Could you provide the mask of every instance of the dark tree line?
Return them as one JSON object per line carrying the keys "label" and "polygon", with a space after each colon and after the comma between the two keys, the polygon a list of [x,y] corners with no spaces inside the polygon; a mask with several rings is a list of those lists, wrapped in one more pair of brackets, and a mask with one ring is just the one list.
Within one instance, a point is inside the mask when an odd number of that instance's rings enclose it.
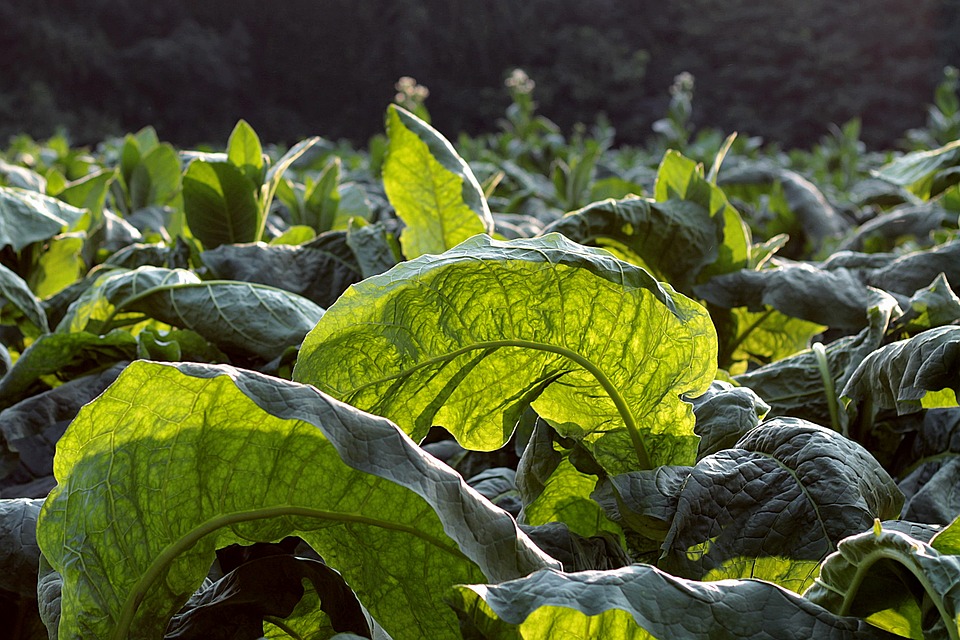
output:
{"label": "dark tree line", "polygon": [[641,142],[667,108],[668,88],[677,72],[688,71],[696,77],[695,124],[758,135],[790,145],[809,145],[825,133],[828,125],[861,116],[866,142],[891,145],[906,128],[920,125],[943,66],[960,62],[960,0],[913,0],[907,9],[897,0],[845,3],[832,0],[691,0],[681,3],[603,0],[283,0],[271,4],[246,0],[170,0],[148,3],[132,0],[6,0],[0,6],[0,140],[23,131],[40,138],[63,126],[76,142],[90,142],[152,123],[163,138],[183,145],[222,141],[238,117],[247,118],[266,140],[287,142],[313,134],[362,141],[382,128],[382,114],[399,76],[412,75],[432,90],[427,104],[438,127],[447,133],[489,131],[508,103],[502,80],[512,67],[523,67],[537,83],[535,94],[541,112],[565,127],[605,112],[617,128],[619,141]]}

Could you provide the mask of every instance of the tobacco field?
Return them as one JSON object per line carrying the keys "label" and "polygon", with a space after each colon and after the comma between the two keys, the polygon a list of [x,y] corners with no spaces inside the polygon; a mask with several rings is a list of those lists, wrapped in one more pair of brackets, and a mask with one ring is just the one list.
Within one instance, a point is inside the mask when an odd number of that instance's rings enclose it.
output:
{"label": "tobacco field", "polygon": [[785,150],[752,137],[689,128],[690,91],[679,77],[670,108],[647,147],[619,147],[605,122],[564,132],[537,111],[522,74],[511,83],[513,103],[490,135],[449,139],[432,127],[421,99],[387,107],[384,132],[363,149],[312,137],[286,149],[266,145],[242,119],[219,149],[176,149],[149,128],[90,147],[72,147],[64,137],[11,139],[0,164],[0,617],[16,639],[225,638],[359,638],[960,639],[960,127],[956,76],[940,85],[925,128],[906,133],[899,151],[867,151],[855,120],[836,128],[810,150]]}

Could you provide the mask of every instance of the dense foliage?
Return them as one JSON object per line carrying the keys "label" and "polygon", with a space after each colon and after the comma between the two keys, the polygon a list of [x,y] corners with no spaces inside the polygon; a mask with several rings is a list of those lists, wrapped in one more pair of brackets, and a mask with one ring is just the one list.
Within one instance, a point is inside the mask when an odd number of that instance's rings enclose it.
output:
{"label": "dense foliage", "polygon": [[535,111],[528,79],[518,72],[510,83],[513,100],[497,132],[451,142],[423,119],[429,116],[414,85],[387,109],[384,131],[364,152],[310,137],[286,150],[267,148],[247,121],[238,122],[221,152],[176,149],[149,127],[90,149],[20,137],[4,154],[0,175],[0,608],[15,638],[717,638],[960,638],[960,288],[960,141],[944,140],[957,125],[956,84],[941,85],[927,127],[909,133],[919,151],[866,154],[856,120],[810,151],[783,152],[752,139],[691,130],[683,77],[651,146],[613,149],[607,127],[570,135]]}

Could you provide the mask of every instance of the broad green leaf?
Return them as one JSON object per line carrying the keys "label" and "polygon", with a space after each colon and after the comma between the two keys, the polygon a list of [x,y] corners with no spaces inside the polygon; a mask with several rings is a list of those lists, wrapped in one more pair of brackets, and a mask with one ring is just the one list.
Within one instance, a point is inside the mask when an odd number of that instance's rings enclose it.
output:
{"label": "broad green leaf", "polygon": [[144,155],[139,163],[134,169],[129,185],[131,213],[150,206],[164,206],[174,203],[181,193],[182,187],[182,180],[180,160],[172,145],[164,143],[158,145]]}
{"label": "broad green leaf", "polygon": [[824,562],[815,584],[804,594],[806,598],[840,615],[855,615],[896,633],[913,638],[960,638],[960,556],[943,554],[931,546],[901,532],[881,529],[879,521],[872,530],[848,538],[841,542],[837,551]]}
{"label": "broad green leaf", "polygon": [[267,245],[262,243],[239,245],[224,245],[201,254],[201,259],[209,271],[211,277],[226,280],[234,280],[262,284],[285,290],[304,297],[323,307],[330,306],[350,285],[362,280],[361,269],[348,243],[347,233],[341,232],[328,232],[305,244],[297,246]]}
{"label": "broad green leaf", "polygon": [[82,254],[87,234],[81,232],[63,234],[50,239],[46,245],[45,250],[38,257],[29,277],[31,287],[40,298],[47,298],[53,296],[82,277],[86,270],[86,266]]}
{"label": "broad green leaf", "polygon": [[44,333],[50,332],[46,314],[37,297],[22,278],[4,265],[0,264],[0,299],[4,300],[4,305],[8,303],[19,309],[25,318]]}
{"label": "broad green leaf", "polygon": [[117,179],[117,171],[113,169],[104,169],[93,173],[69,184],[66,188],[57,194],[57,198],[70,205],[80,208],[90,210],[95,216],[99,216],[103,209],[110,186]]}
{"label": "broad green leaf", "polygon": [[28,395],[41,377],[56,373],[66,378],[70,375],[107,367],[121,361],[136,358],[136,338],[119,329],[102,336],[86,332],[56,333],[45,334],[33,342],[20,356],[12,368],[0,380],[0,409],[11,406]]}
{"label": "broad green leaf", "polygon": [[278,357],[286,347],[297,345],[323,314],[323,309],[303,297],[268,286],[232,281],[202,281],[193,273],[185,270],[141,267],[133,271],[110,275],[82,295],[58,327],[57,331],[107,330],[114,326],[144,317],[195,331],[209,341],[225,350],[255,354],[268,360]]}
{"label": "broad green leaf", "polygon": [[400,250],[395,237],[388,233],[381,223],[369,224],[358,218],[352,218],[348,224],[346,241],[355,256],[363,277],[366,278],[383,273],[395,265],[400,258]]}
{"label": "broad green leaf", "polygon": [[0,591],[9,594],[16,594],[22,597],[36,597],[37,576],[40,551],[36,541],[36,523],[43,499],[0,499],[0,566],[4,567],[4,571],[0,574]]}
{"label": "broad green leaf", "polygon": [[910,191],[923,198],[928,198],[940,192],[933,187],[936,174],[940,171],[956,165],[960,159],[960,141],[954,141],[940,148],[927,151],[912,152],[896,159],[874,172],[875,176],[899,186],[907,187]]}
{"label": "broad green leaf", "polygon": [[186,220],[193,235],[209,250],[224,244],[258,241],[261,228],[260,209],[257,199],[257,187],[238,167],[226,162],[210,162],[195,160],[189,166],[183,177],[183,194]]}
{"label": "broad green leaf", "polygon": [[389,422],[337,402],[309,387],[230,367],[182,364],[176,366],[137,361],[101,396],[82,410],[58,444],[55,472],[59,483],[44,504],[36,534],[45,558],[64,577],[59,638],[160,638],[168,620],[204,580],[217,549],[233,543],[267,542],[298,534],[339,571],[385,629],[396,638],[454,637],[457,620],[440,599],[452,584],[479,579],[508,580],[557,563],[537,549],[518,529],[514,520],[467,488],[458,475],[421,450]]}
{"label": "broad green leaf", "polygon": [[795,418],[778,418],[765,422],[742,437],[734,447],[703,458],[693,468],[674,468],[666,478],[665,471],[637,471],[610,479],[618,498],[620,516],[628,527],[633,519],[641,524],[640,534],[651,535],[653,520],[668,523],[658,566],[685,578],[755,577],[772,581],[787,578],[794,582],[780,585],[798,592],[816,571],[818,565],[843,538],[867,529],[874,520],[898,517],[904,500],[892,479],[862,446],[830,430]]}
{"label": "broad green leaf", "polygon": [[658,202],[634,197],[621,200],[604,200],[570,213],[545,228],[543,233],[558,232],[580,244],[603,247],[629,262],[648,269],[660,280],[666,281],[681,291],[689,292],[701,270],[718,259],[718,248],[723,242],[723,218],[711,216],[709,210],[693,201],[673,200]]}
{"label": "broad green leaf", "polygon": [[653,193],[657,202],[665,202],[672,199],[693,202],[706,209],[711,217],[722,222],[723,230],[722,234],[723,242],[718,248],[718,258],[703,270],[704,275],[727,273],[745,267],[749,264],[752,243],[749,230],[738,212],[729,202],[722,189],[705,178],[703,172],[703,166],[671,149],[664,156],[659,165]]}
{"label": "broad green leaf", "polygon": [[18,252],[31,243],[48,239],[58,234],[79,220],[84,215],[85,211],[65,203],[55,198],[41,195],[35,192],[16,188],[0,187],[0,248],[9,245]]}
{"label": "broad green leaf", "polygon": [[523,411],[529,404],[562,435],[581,441],[605,468],[614,472],[694,460],[697,446],[691,406],[678,398],[682,393],[694,396],[705,391],[714,377],[716,348],[714,328],[703,307],[657,282],[644,270],[618,260],[605,251],[579,246],[556,233],[542,238],[501,242],[480,235],[439,256],[425,255],[350,287],[330,309],[303,342],[294,377],[358,407],[392,419],[416,439],[422,439],[433,424],[445,427],[468,449],[494,450],[506,443]]}
{"label": "broad green leaf", "polygon": [[395,105],[389,105],[386,118],[389,147],[382,171],[385,190],[390,202],[406,225],[400,239],[404,254],[409,260],[424,254],[440,254],[476,234],[493,232],[493,220],[479,184],[468,165],[459,157],[453,147],[440,133],[411,113]]}
{"label": "broad green leaf", "polygon": [[[872,410],[894,409],[901,415],[937,406],[957,406],[957,394],[960,390],[960,327],[950,325],[927,330],[909,339],[886,345],[869,354],[850,376],[840,395],[850,415],[856,415],[862,405],[868,405]],[[931,403],[928,395],[944,389],[946,394],[937,397],[944,403]]]}
{"label": "broad green leaf", "polygon": [[[881,257],[875,268],[867,269],[864,277],[868,285],[906,296],[911,297],[918,291],[928,286],[942,273],[954,290],[960,290],[960,239],[954,239],[949,242],[924,250],[906,254],[895,259],[891,255],[886,258]],[[834,257],[844,256],[844,252]],[[828,265],[832,259],[823,264]]]}
{"label": "broad green leaf", "polygon": [[944,274],[941,273],[929,286],[919,290],[910,298],[908,311],[896,323],[897,327],[910,332],[920,331],[953,323],[960,321],[960,300],[951,288]]}
{"label": "broad green leaf", "polygon": [[615,570],[562,573],[550,570],[537,572],[525,578],[499,584],[459,585],[448,596],[448,601],[460,617],[466,637],[494,640],[550,640],[556,638],[615,638],[619,640],[712,640],[716,638],[828,638],[858,640],[891,640],[895,637],[857,618],[837,616],[793,593],[764,581],[742,580],[707,583],[680,579],[643,563]]}
{"label": "broad green leaf", "polygon": [[227,147],[228,161],[241,170],[252,183],[258,187],[263,183],[265,169],[262,146],[259,138],[253,129],[246,121],[241,119],[236,124],[228,140]]}

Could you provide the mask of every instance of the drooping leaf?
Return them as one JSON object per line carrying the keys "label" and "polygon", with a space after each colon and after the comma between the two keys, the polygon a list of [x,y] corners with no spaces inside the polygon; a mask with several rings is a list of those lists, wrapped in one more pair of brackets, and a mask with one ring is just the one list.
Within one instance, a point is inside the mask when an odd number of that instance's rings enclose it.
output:
{"label": "drooping leaf", "polygon": [[706,392],[692,400],[696,421],[695,431],[701,438],[698,450],[698,459],[724,449],[733,447],[739,439],[749,431],[757,426],[771,408],[757,394],[747,387],[737,387],[724,381],[714,381]]}
{"label": "drooping leaf", "polygon": [[868,271],[864,277],[866,284],[908,297],[927,286],[942,274],[955,291],[960,290],[960,240],[953,241],[925,250],[909,253],[894,259],[881,259],[876,268]]}
{"label": "drooping leaf", "polygon": [[32,396],[0,412],[0,497],[44,497],[53,485],[53,461],[56,444],[69,423],[76,415],[80,408],[98,395],[116,379],[125,364],[119,364],[102,371],[71,380],[55,388]]}
{"label": "drooping leaf", "polygon": [[607,470],[620,471],[694,459],[696,448],[691,407],[679,399],[680,394],[696,395],[708,387],[715,371],[715,333],[706,312],[697,304],[655,281],[649,274],[602,251],[579,246],[557,234],[536,239],[499,242],[480,235],[439,256],[423,256],[353,286],[333,305],[305,340],[293,375],[355,406],[391,418],[416,439],[422,439],[432,425],[444,426],[468,449],[495,450],[507,442],[523,410],[530,404],[563,435],[581,441]]}
{"label": "drooping leaf", "polygon": [[301,581],[307,581],[321,594],[319,605],[331,617],[333,631],[352,631],[366,638],[370,637],[370,630],[364,617],[362,607],[339,573],[317,560],[284,554],[278,554],[255,559],[242,564],[214,583],[194,594],[183,610],[173,617],[164,636],[164,640],[225,636],[239,640],[256,640],[264,636],[264,620],[268,617],[289,618],[306,591]]}
{"label": "drooping leaf", "polygon": [[210,271],[212,277],[227,280],[234,280],[262,284],[292,292],[304,297],[323,307],[330,306],[350,285],[362,280],[361,270],[352,251],[347,242],[347,234],[343,232],[328,232],[305,244],[300,246],[255,244],[239,245],[222,245],[216,249],[204,252],[201,258]]}
{"label": "drooping leaf", "polygon": [[208,249],[213,249],[223,244],[253,242],[259,239],[260,227],[260,210],[257,200],[257,186],[239,168],[228,162],[210,162],[195,160],[189,166],[183,177],[183,195],[186,220],[193,235]]}
{"label": "drooping leaf", "polygon": [[57,199],[39,194],[35,192],[16,188],[0,187],[0,248],[9,245],[18,252],[31,243],[48,239],[58,234],[79,220],[84,215],[84,210],[69,205]]}
{"label": "drooping leaf", "polygon": [[474,235],[492,232],[493,222],[486,200],[472,171],[440,133],[411,113],[395,105],[390,105],[387,111],[386,122],[389,146],[382,170],[385,191],[398,216],[407,224],[400,240],[404,255],[410,260],[424,254],[440,254]]}
{"label": "drooping leaf", "polygon": [[278,356],[286,347],[298,344],[323,314],[323,309],[303,297],[274,288],[250,283],[226,281],[202,281],[193,273],[185,270],[142,267],[135,270],[111,275],[82,295],[57,330],[79,331],[89,328],[99,331],[132,315],[143,315],[165,323],[193,330],[222,349],[254,354],[268,360]]}
{"label": "drooping leaf", "polygon": [[[70,183],[67,187],[57,194],[57,199],[76,207],[89,210],[96,216],[100,215],[104,207],[107,194],[111,185],[117,177],[117,169],[102,169]],[[179,178],[179,164],[177,174]]]}
{"label": "drooping leaf", "polygon": [[361,270],[362,277],[365,278],[380,274],[397,264],[399,256],[399,247],[395,252],[396,239],[389,235],[381,223],[369,224],[353,219],[348,225],[346,241],[352,251]]}
{"label": "drooping leaf", "polygon": [[722,216],[711,216],[711,211],[696,202],[673,199],[662,202],[653,202],[644,198],[631,197],[621,200],[604,200],[570,213],[545,228],[542,233],[558,232],[578,243],[606,248],[628,262],[647,268],[660,280],[665,280],[679,290],[689,293],[701,270],[718,259],[718,247],[723,244],[724,221]]}
{"label": "drooping leaf", "polygon": [[[867,529],[876,518],[896,518],[904,500],[892,479],[862,446],[830,430],[795,418],[774,418],[747,433],[733,447],[701,459],[696,466],[671,472],[637,471],[611,479],[623,516],[624,506],[636,515],[669,523],[658,566],[685,578],[754,577],[771,580],[790,578],[797,582],[780,584],[797,592],[815,573],[818,565],[843,538]],[[806,573],[788,565],[795,560],[803,563]]]}
{"label": "drooping leaf", "polygon": [[878,523],[875,529],[843,540],[836,551],[824,562],[815,584],[804,594],[806,598],[840,615],[854,615],[865,619],[880,627],[910,638],[960,638],[960,556],[943,554],[929,545],[897,531],[883,530]]}
{"label": "drooping leaf", "polygon": [[891,251],[904,242],[910,240],[923,244],[929,244],[931,236],[935,231],[956,225],[956,214],[937,204],[927,202],[920,205],[905,205],[886,211],[862,224],[840,245],[839,250],[855,250],[873,252]]}
{"label": "drooping leaf", "polygon": [[521,525],[521,529],[545,552],[562,563],[563,570],[567,572],[616,569],[630,564],[631,560],[627,555],[616,536],[607,533],[586,537],[573,532],[562,522],[552,522],[537,526]]}
{"label": "drooping leaf", "polygon": [[[85,332],[55,333],[45,334],[32,343],[21,355],[14,365],[0,381],[0,409],[5,409],[35,391],[34,387],[42,376],[57,374],[64,378],[108,367],[120,361],[133,360],[136,356],[136,339],[127,332],[116,330],[103,335]],[[45,390],[46,386],[41,385],[41,390]]]}
{"label": "drooping leaf", "polygon": [[[911,338],[886,345],[869,354],[851,375],[840,395],[851,415],[855,415],[865,402],[874,409],[894,409],[901,415],[936,406],[957,406],[957,395],[960,391],[960,326],[946,326],[927,330]],[[942,390],[947,394],[933,394]]]}
{"label": "drooping leaf", "polygon": [[37,297],[22,278],[0,263],[0,298],[20,310],[24,317],[42,332],[46,333],[50,331],[46,314]]}
{"label": "drooping leaf", "polygon": [[833,328],[858,330],[867,325],[867,310],[870,299],[867,287],[851,272],[840,269],[828,271],[806,263],[790,263],[776,268],[759,271],[745,270],[716,276],[706,283],[695,287],[696,294],[711,303],[725,308],[746,307],[752,311],[762,311],[767,305],[786,315]]}
{"label": "drooping leaf", "polygon": [[60,638],[157,638],[171,617],[202,582],[217,549],[235,543],[278,540],[292,534],[301,537],[339,571],[380,623],[397,638],[450,637],[457,623],[440,599],[446,587],[483,576],[501,582],[556,563],[537,549],[518,529],[514,520],[467,488],[459,476],[421,450],[387,420],[371,416],[322,395],[315,388],[228,367],[190,364],[170,365],[138,361],[128,367],[113,386],[82,410],[59,443],[55,469],[58,483],[41,512],[36,536],[44,555],[63,578]]}
{"label": "drooping leaf", "polygon": [[37,576],[40,551],[36,541],[36,525],[43,499],[20,499],[0,500],[0,565],[5,569],[0,574],[0,590],[14,593],[29,598],[36,599]]}
{"label": "drooping leaf", "polygon": [[615,638],[625,640],[651,640],[657,638],[676,640],[706,640],[714,638],[766,638],[788,640],[801,637],[840,640],[891,640],[896,637],[857,618],[837,616],[793,593],[763,581],[743,580],[706,583],[681,579],[644,564],[637,564],[615,570],[568,573],[540,571],[525,578],[499,584],[456,586],[447,599],[460,617],[466,637],[493,640],[546,640],[554,638]]}
{"label": "drooping leaf", "polygon": [[915,292],[909,302],[909,307],[903,316],[897,320],[896,326],[904,331],[911,332],[920,331],[953,323],[960,321],[960,299],[952,290],[945,276],[941,273],[930,285]]}
{"label": "drooping leaf", "polygon": [[[834,392],[841,390],[858,365],[881,344],[893,314],[898,308],[895,300],[886,294],[877,295],[874,303],[868,311],[869,325],[855,336],[847,336],[833,341],[825,346],[822,363],[820,355],[811,349],[734,377],[737,383],[753,390],[771,407],[770,416],[789,415],[806,419],[819,424],[831,424],[829,404],[836,401],[835,394],[828,394],[827,385],[832,380]],[[822,364],[831,380],[824,380],[824,369]]]}

